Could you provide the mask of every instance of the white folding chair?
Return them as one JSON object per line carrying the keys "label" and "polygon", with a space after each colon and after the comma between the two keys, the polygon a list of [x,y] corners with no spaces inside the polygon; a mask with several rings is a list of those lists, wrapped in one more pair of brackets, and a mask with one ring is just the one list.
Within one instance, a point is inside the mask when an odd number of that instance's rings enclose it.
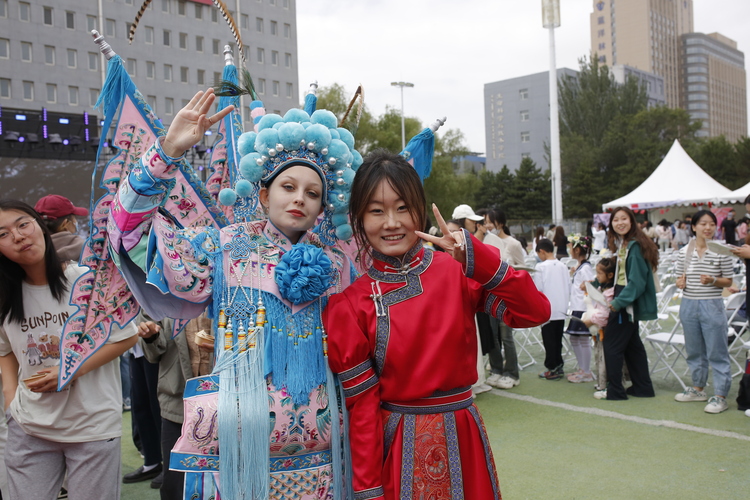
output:
{"label": "white folding chair", "polygon": [[[540,334],[541,331],[539,327],[534,327],[532,328],[514,329],[513,331],[516,344],[518,348],[518,361],[519,369],[522,370],[537,363],[529,349],[535,346],[541,346],[543,352],[543,342],[541,341]],[[526,362],[523,362],[521,358],[522,353],[526,355],[530,359]]]}
{"label": "white folding chair", "polygon": [[725,306],[725,311],[728,317],[728,336],[731,341],[729,347],[729,353],[731,362],[736,366],[737,371],[733,373],[733,377],[740,375],[744,372],[744,368],[736,356],[742,352],[743,339],[742,338],[743,334],[748,330],[748,320],[740,315],[741,307],[745,301],[746,297],[746,292],[739,292],[728,297]]}
{"label": "white folding chair", "polygon": [[[651,370],[652,374],[666,370],[665,380],[670,373],[676,378],[683,388],[683,390],[687,390],[687,385],[683,381],[680,375],[675,371],[674,366],[680,358],[686,361],[685,346],[685,339],[683,334],[677,332],[681,330],[681,323],[677,315],[677,319],[671,331],[653,333],[646,336],[645,340],[649,342],[657,353],[657,359],[653,364]],[[665,366],[657,368],[660,363]],[[672,356],[674,357],[670,362]]]}

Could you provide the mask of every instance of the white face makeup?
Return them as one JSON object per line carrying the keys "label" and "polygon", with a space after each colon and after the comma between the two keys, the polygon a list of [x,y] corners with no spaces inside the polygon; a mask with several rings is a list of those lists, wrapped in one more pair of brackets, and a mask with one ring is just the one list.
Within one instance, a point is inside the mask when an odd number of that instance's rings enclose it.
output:
{"label": "white face makeup", "polygon": [[323,187],[321,179],[317,172],[308,167],[299,165],[290,167],[282,172],[276,177],[268,188],[262,188],[259,193],[260,201],[266,209],[270,221],[295,244],[303,234],[314,225],[317,217],[323,210],[322,200],[323,192]]}

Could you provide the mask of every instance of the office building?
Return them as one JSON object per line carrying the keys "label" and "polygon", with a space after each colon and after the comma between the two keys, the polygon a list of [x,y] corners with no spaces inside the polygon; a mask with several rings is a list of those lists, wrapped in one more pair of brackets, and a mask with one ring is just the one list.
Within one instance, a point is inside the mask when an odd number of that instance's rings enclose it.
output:
{"label": "office building", "polygon": [[702,121],[702,128],[698,132],[698,136],[713,137],[723,135],[732,143],[747,135],[747,103],[746,74],[744,66],[744,54],[738,50],[736,42],[717,33],[706,34],[690,33],[681,36],[682,78],[682,93],[681,106],[688,111],[693,119]]}

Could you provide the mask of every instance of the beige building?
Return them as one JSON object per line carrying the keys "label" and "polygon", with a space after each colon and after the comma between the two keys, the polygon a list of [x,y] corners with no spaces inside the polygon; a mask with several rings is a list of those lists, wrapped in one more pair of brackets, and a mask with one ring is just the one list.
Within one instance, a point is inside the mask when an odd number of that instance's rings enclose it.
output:
{"label": "beige building", "polygon": [[680,107],[680,81],[679,67],[680,47],[680,35],[693,32],[693,0],[593,0],[594,10],[590,17],[591,33],[591,52],[598,54],[599,60],[611,67],[615,65],[626,65],[664,77],[666,104],[671,107]]}
{"label": "beige building", "polygon": [[689,112],[692,118],[703,122],[703,126],[698,135],[708,137],[724,136],[731,142],[735,142],[740,138],[747,135],[746,74],[744,66],[744,54],[738,50],[736,42],[718,33],[705,34],[699,33],[690,33],[681,36],[682,89],[681,96],[681,107]]}

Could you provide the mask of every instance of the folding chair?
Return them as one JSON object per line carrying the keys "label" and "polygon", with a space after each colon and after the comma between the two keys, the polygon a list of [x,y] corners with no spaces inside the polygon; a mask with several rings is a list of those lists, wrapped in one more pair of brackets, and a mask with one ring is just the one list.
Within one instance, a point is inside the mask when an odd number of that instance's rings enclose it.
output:
{"label": "folding chair", "polygon": [[743,343],[742,336],[748,329],[748,319],[740,316],[740,309],[746,298],[746,292],[739,292],[728,297],[726,301],[725,310],[728,317],[728,338],[734,337],[729,344],[729,353],[731,362],[736,366],[737,370],[732,376],[734,377],[744,373],[744,367],[736,357],[742,350]]}
{"label": "folding chair", "polygon": [[[681,358],[686,361],[685,346],[685,339],[683,334],[677,333],[680,329],[681,323],[678,316],[673,328],[670,332],[659,332],[650,334],[645,337],[646,341],[650,342],[657,354],[657,359],[653,364],[650,373],[654,374],[662,371],[666,371],[664,378],[665,380],[670,373],[676,378],[683,388],[683,390],[687,390],[687,385],[683,381],[681,377],[674,369],[675,364]],[[660,363],[665,365],[661,368],[657,368]],[[674,356],[673,360],[668,359],[672,356]],[[669,347],[670,352],[666,352]]]}
{"label": "folding chair", "polygon": [[[536,360],[528,349],[538,344],[543,349],[543,344],[539,335],[541,331],[539,327],[534,327],[532,328],[514,329],[513,332],[517,348],[519,369],[522,370],[537,363]],[[524,364],[521,360],[521,353],[523,353],[529,357],[529,361]]]}
{"label": "folding chair", "polygon": [[675,284],[669,284],[662,291],[656,294],[657,298],[657,319],[653,320],[643,321],[640,324],[640,335],[643,337],[656,332],[660,325],[660,321],[664,321],[669,319],[670,315],[667,311],[667,308],[670,307],[670,303],[677,293],[678,290]]}

